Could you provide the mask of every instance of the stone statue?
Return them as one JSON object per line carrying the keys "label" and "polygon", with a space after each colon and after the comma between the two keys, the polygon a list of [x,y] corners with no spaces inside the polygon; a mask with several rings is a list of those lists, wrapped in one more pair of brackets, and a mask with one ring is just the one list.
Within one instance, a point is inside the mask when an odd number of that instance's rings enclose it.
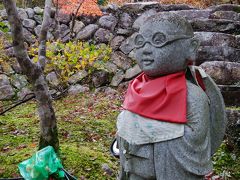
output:
{"label": "stone statue", "polygon": [[212,166],[211,157],[215,152],[221,143],[224,135],[226,123],[225,109],[223,99],[219,90],[211,78],[200,68],[193,65],[199,43],[195,37],[191,25],[183,18],[173,13],[159,13],[148,18],[146,22],[141,27],[138,34],[134,34],[133,41],[135,48],[135,53],[137,62],[143,73],[130,82],[123,105],[124,110],[119,114],[117,122],[117,141],[120,153],[120,163],[121,167],[120,172],[119,179],[122,180],[128,179],[133,180],[151,179],[164,180],[193,180],[204,179],[204,176],[212,171]]}

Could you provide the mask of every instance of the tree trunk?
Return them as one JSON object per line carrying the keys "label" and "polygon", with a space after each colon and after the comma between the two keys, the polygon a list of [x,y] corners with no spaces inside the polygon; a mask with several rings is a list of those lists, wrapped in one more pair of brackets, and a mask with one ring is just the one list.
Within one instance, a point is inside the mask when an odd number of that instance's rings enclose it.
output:
{"label": "tree trunk", "polygon": [[[23,30],[22,24],[17,12],[16,5],[14,0],[3,0],[3,3],[6,9],[8,16],[8,20],[11,27],[11,31],[12,35],[14,52],[17,59],[24,73],[28,78],[33,88],[38,104],[38,109],[40,121],[40,135],[39,150],[49,145],[53,146],[56,152],[58,151],[59,145],[56,120],[54,109],[53,110],[51,97],[49,93],[47,84],[45,80],[41,66],[32,62],[28,55],[24,45],[24,41]],[[50,0],[45,0],[48,1]]]}

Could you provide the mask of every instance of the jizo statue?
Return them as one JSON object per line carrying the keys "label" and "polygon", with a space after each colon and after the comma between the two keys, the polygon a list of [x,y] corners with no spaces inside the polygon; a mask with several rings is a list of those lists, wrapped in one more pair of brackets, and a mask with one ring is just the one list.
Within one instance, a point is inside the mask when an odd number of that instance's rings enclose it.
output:
{"label": "jizo statue", "polygon": [[118,116],[117,125],[117,140],[120,152],[120,163],[121,167],[120,172],[119,179],[122,180],[128,179],[133,180],[151,179],[162,180],[195,180],[202,179],[212,171],[212,166],[211,157],[215,152],[221,143],[224,135],[226,122],[224,102],[220,92],[218,88],[211,78],[199,67],[193,66],[199,44],[199,42],[194,36],[193,30],[190,24],[183,18],[173,13],[160,13],[150,17],[147,20],[140,28],[139,33],[135,34],[133,38],[137,63],[143,72],[130,82],[123,105],[124,109]]}

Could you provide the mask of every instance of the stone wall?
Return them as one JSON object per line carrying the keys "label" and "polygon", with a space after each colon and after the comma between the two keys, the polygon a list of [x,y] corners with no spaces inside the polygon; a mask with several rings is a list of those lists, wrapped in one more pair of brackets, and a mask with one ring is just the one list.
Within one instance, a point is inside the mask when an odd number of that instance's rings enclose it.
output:
{"label": "stone wall", "polygon": [[[106,64],[106,71],[99,71],[90,75],[85,71],[80,71],[71,77],[68,82],[70,85],[68,91],[71,95],[89,90],[89,86],[98,88],[102,86],[121,87],[126,86],[128,81],[140,73],[140,68],[134,63],[134,53],[133,46],[130,42],[131,36],[135,33],[148,17],[159,12],[167,11],[181,15],[190,21],[194,29],[196,36],[200,39],[201,43],[198,53],[196,64],[201,66],[214,79],[221,89],[227,105],[240,105],[240,98],[239,94],[240,86],[240,5],[223,5],[213,6],[206,9],[199,9],[186,5],[162,5],[158,3],[148,2],[150,3],[136,3],[126,4],[120,7],[114,5],[110,5],[102,9],[104,15],[99,18],[79,17],[76,22],[73,31],[74,40],[89,41],[96,44],[103,43],[108,44],[112,47],[113,51],[110,61]],[[31,91],[28,87],[28,83],[26,77],[21,74],[21,69],[15,59],[11,65],[0,64],[0,100],[10,99],[17,96],[20,98]],[[42,21],[43,9],[36,7],[32,9],[19,9],[19,14],[24,27],[24,34],[26,42],[30,45],[37,40],[41,26]],[[65,14],[59,14],[60,28],[60,36],[63,42],[69,41],[70,37],[70,27],[71,25],[70,16]],[[57,94],[60,89],[59,85],[60,83],[54,71],[45,76],[53,93]],[[239,111],[227,111],[228,115],[231,119],[230,129],[236,126],[239,128],[240,115]],[[49,28],[48,39],[52,40],[56,35],[56,24],[53,18],[52,24]],[[6,42],[4,45],[6,52],[10,57],[14,57],[12,45]],[[7,18],[6,13],[3,9],[0,13],[0,21],[7,23]],[[90,79],[90,82],[83,79]]]}
{"label": "stone wall", "polygon": [[[110,5],[102,9],[104,13],[103,17],[98,18],[80,17],[76,22],[73,31],[74,40],[90,41],[96,44],[103,43],[110,44],[113,50],[111,59],[107,64],[107,72],[97,72],[90,78],[94,87],[99,87],[105,85],[109,85],[115,87],[119,86],[119,84],[129,80],[136,76],[140,71],[139,67],[134,62],[134,55],[133,46],[129,41],[131,37],[139,28],[146,18],[158,12],[167,11],[181,15],[190,21],[194,29],[196,35],[201,41],[201,45],[199,49],[196,64],[202,66],[214,79],[221,87],[224,95],[229,96],[229,86],[232,89],[230,94],[235,97],[225,101],[229,104],[235,105],[240,103],[239,96],[235,95],[240,90],[238,89],[240,78],[240,12],[240,5],[225,5],[213,6],[206,9],[199,9],[186,5],[162,5],[158,3],[148,2],[150,3],[134,3],[126,4],[120,7],[114,5]],[[19,65],[15,62],[8,67],[2,66],[0,68],[5,73],[0,75],[0,88],[3,93],[0,95],[0,99],[9,99],[18,92],[18,96],[22,97],[23,91],[26,91],[27,82],[26,78],[22,75]],[[24,27],[24,35],[27,43],[30,45],[37,40],[41,26],[42,21],[43,9],[36,7],[35,8],[19,9],[19,14]],[[69,15],[59,13],[59,17],[60,24],[60,37],[65,42],[69,41],[70,37],[70,29],[69,27],[72,23]],[[78,92],[78,90],[82,91],[81,84],[81,80],[88,76],[84,70],[71,77],[68,84],[74,84],[77,88],[71,87],[72,93]],[[47,79],[51,87],[56,87],[59,83],[56,74],[53,72],[47,75]],[[51,18],[52,24],[49,28],[48,39],[52,40],[56,35],[56,22]],[[0,13],[0,20],[8,25],[6,12],[3,9]],[[9,43],[6,43],[6,52],[11,58],[13,55],[13,49]]]}

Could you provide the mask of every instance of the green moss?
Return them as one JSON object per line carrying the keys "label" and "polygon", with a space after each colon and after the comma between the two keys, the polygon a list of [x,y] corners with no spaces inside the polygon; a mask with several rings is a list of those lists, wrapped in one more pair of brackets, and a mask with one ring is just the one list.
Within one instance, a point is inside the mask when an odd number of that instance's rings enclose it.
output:
{"label": "green moss", "polygon": [[[88,93],[73,97],[67,97],[54,102],[54,106],[58,122],[58,127],[60,146],[59,155],[65,169],[78,178],[83,178],[94,180],[116,179],[119,164],[117,159],[110,155],[109,148],[115,134],[116,127],[116,118],[119,112],[119,109],[122,102],[121,96],[108,97],[103,94],[96,95],[91,93]],[[4,116],[0,116],[0,177],[4,178],[9,177],[20,176],[18,172],[17,165],[21,162],[31,157],[32,154],[37,151],[39,138],[39,123],[35,101],[24,104],[9,112]],[[229,179],[240,179],[240,157],[238,153],[229,152],[224,142],[213,158],[215,172],[226,177],[231,176]],[[102,170],[102,164],[107,164],[113,171],[112,177]],[[230,109],[239,109],[239,107],[230,107]]]}
{"label": "green moss", "polygon": [[232,106],[230,107],[226,107],[226,109],[233,110],[240,110],[240,107],[238,106]]}
{"label": "green moss", "polygon": [[[58,122],[58,127],[60,146],[59,154],[65,169],[78,178],[83,177],[87,179],[116,179],[117,169],[118,171],[118,161],[110,155],[109,148],[110,145],[115,133],[115,123],[116,117],[119,112],[118,108],[121,103],[119,98],[112,98],[100,94],[96,96],[92,94],[80,94],[79,96],[73,97],[68,97],[54,102],[54,106]],[[32,101],[28,103],[20,106],[0,117],[0,177],[6,178],[20,176],[18,170],[17,165],[21,162],[31,157],[32,154],[38,150],[39,136],[39,120],[37,114],[36,103]],[[102,164],[106,164],[113,170],[113,174],[111,177],[102,170]]]}
{"label": "green moss", "polygon": [[240,13],[240,7],[239,6],[235,6],[233,10],[234,11],[238,13]]}

